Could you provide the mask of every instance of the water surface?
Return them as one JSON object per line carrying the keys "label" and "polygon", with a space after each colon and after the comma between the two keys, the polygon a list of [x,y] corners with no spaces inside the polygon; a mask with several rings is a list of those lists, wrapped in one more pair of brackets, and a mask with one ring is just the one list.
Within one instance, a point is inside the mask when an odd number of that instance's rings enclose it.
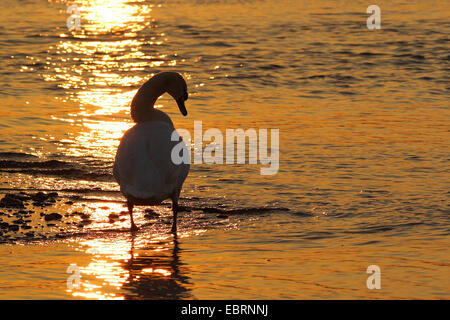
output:
{"label": "water surface", "polygon": [[[447,1],[378,1],[382,14],[382,30],[370,31],[366,26],[368,3],[361,1],[247,1],[71,1],[5,0],[0,5],[0,193],[59,193],[52,203],[42,207],[27,201],[25,221],[31,229],[0,230],[0,298],[179,298],[308,299],[321,298],[449,298],[449,190],[449,107],[449,5]],[[135,237],[126,232],[129,222],[121,193],[111,174],[116,149],[123,133],[132,126],[128,106],[138,87],[156,72],[175,69],[187,78],[190,97],[186,104],[190,116],[182,118],[170,96],[163,95],[156,105],[169,114],[177,127],[193,131],[194,120],[201,120],[204,128],[280,129],[280,167],[277,175],[260,176],[261,165],[192,165],[182,193],[182,204],[190,209],[180,215],[180,234],[177,240],[170,235],[170,207],[138,208],[135,221],[144,227]],[[373,263],[382,269],[382,290],[366,289],[366,268]],[[67,265],[75,263],[81,268],[82,281],[80,290],[66,290]],[[75,4],[81,9],[81,30],[69,31],[66,26],[68,4]],[[14,224],[18,211],[0,208],[2,223]],[[46,224],[40,214],[62,213],[62,222]]]}

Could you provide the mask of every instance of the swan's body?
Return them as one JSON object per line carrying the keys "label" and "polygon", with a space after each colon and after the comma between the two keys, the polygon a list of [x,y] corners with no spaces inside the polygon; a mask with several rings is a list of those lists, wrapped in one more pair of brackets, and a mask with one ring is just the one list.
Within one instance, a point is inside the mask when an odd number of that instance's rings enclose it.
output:
{"label": "swan's body", "polygon": [[[189,163],[174,164],[171,157],[172,150],[175,145],[184,142],[172,141],[171,136],[175,129],[171,120],[167,114],[153,108],[153,104],[160,95],[167,92],[175,98],[182,114],[187,115],[184,103],[187,98],[187,91],[185,81],[179,74],[172,72],[164,72],[156,75],[148,81],[138,90],[131,105],[131,115],[137,124],[130,129],[124,134],[117,151],[113,171],[114,177],[119,184],[121,191],[127,200],[131,221],[131,230],[137,230],[133,220],[132,211],[134,205],[156,205],[167,199],[171,199],[173,204],[174,221],[172,227],[172,231],[176,232],[176,217],[178,209],[178,200],[183,183],[189,172]],[[183,152],[188,152],[185,144]]]}
{"label": "swan's body", "polygon": [[171,160],[171,154],[172,148],[179,142],[171,141],[172,132],[176,129],[170,124],[159,121],[151,121],[137,124],[125,133],[117,152],[114,170],[114,175],[121,188],[121,192],[128,198],[133,198],[138,199],[151,205],[156,205],[167,199],[170,199],[174,193],[181,189],[183,183],[188,174],[189,168],[189,164],[185,164],[175,165]]}

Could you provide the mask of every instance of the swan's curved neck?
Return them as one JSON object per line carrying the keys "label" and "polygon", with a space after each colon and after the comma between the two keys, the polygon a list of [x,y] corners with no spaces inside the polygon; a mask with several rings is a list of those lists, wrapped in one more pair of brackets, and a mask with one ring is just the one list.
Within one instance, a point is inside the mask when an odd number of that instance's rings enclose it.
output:
{"label": "swan's curved neck", "polygon": [[152,115],[154,111],[154,105],[156,101],[160,96],[166,92],[162,85],[157,81],[153,81],[150,79],[138,90],[132,101],[131,106],[131,116],[133,121],[137,123],[146,121],[151,119]]}

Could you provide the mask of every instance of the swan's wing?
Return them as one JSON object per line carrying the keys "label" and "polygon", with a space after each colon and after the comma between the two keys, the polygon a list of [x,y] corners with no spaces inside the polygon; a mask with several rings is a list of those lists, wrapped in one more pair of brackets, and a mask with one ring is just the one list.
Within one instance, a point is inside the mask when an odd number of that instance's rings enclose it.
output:
{"label": "swan's wing", "polygon": [[122,139],[117,152],[113,172],[115,177],[121,188],[122,193],[141,199],[147,199],[151,198],[160,201],[171,197],[174,192],[180,189],[189,171],[189,164],[173,164],[171,157],[171,153],[174,146],[179,142],[175,141],[171,141],[171,136],[174,129],[170,124],[163,122],[149,122],[136,125],[127,132]]}

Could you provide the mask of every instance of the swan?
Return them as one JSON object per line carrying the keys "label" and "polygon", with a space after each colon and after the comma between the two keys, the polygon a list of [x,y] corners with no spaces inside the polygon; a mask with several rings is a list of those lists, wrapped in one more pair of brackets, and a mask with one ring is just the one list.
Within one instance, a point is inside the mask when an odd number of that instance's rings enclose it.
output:
{"label": "swan", "polygon": [[173,215],[172,232],[176,234],[177,226],[178,199],[184,182],[188,174],[190,166],[188,163],[174,164],[171,158],[171,153],[174,146],[182,142],[182,153],[187,152],[186,146],[183,141],[172,141],[171,136],[175,129],[170,117],[165,113],[154,108],[154,103],[163,93],[169,93],[176,101],[182,115],[187,116],[185,102],[188,98],[187,85],[182,76],[175,72],[160,72],[152,77],[140,87],[131,102],[131,117],[136,124],[125,133],[121,140],[116,153],[113,169],[113,174],[120,187],[121,193],[126,197],[131,223],[131,231],[139,230],[133,219],[133,206],[138,205],[157,205],[167,199],[171,199]]}

